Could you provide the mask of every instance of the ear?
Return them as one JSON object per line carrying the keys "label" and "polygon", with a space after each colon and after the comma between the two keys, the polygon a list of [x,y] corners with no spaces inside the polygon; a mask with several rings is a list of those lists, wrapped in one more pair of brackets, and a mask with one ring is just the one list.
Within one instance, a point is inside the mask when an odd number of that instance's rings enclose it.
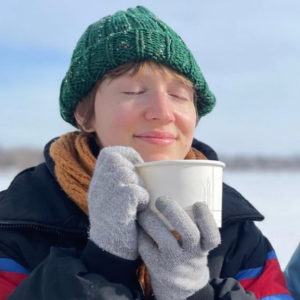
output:
{"label": "ear", "polygon": [[90,133],[95,132],[92,122],[88,122],[90,123],[88,125],[86,121],[85,123],[84,112],[84,104],[83,106],[81,102],[79,102],[74,112],[74,117],[76,121],[80,128],[86,132],[86,133]]}

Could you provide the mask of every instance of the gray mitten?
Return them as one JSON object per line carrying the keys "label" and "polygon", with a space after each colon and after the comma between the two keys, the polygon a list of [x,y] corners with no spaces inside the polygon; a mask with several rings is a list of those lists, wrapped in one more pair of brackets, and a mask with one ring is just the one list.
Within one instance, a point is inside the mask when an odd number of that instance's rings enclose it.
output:
{"label": "gray mitten", "polygon": [[207,254],[220,243],[220,237],[218,228],[212,215],[205,204],[199,202],[193,205],[193,211],[195,224],[185,211],[174,201],[167,197],[161,197],[156,202],[157,209],[168,219],[171,224],[180,235],[179,242],[149,207],[138,214],[138,221],[142,228],[139,230],[138,249],[140,254],[148,269],[154,294],[157,300],[182,300],[187,298],[202,288],[208,283],[209,277],[209,270],[207,266]]}
{"label": "gray mitten", "polygon": [[102,249],[110,253],[125,259],[134,260],[138,257],[137,246],[137,230],[136,217],[137,211],[146,207],[149,200],[149,194],[143,186],[142,180],[135,170],[135,164],[143,162],[139,154],[133,148],[118,146],[104,148],[100,151],[88,192],[88,202],[90,226],[90,230],[89,235],[91,240]]}

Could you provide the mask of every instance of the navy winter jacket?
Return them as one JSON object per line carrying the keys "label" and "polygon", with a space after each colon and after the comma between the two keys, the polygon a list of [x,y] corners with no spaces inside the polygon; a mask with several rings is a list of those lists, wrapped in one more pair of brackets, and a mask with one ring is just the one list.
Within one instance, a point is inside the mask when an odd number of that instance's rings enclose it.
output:
{"label": "navy winter jacket", "polygon": [[[49,144],[45,149],[45,163],[21,172],[13,181],[7,190],[0,192],[0,300],[54,300],[77,299],[88,300],[113,299],[117,300],[144,299],[142,290],[137,279],[136,270],[141,261],[127,261],[105,252],[88,239],[89,219],[64,192],[56,180],[54,173],[54,163],[48,155]],[[275,300],[292,298],[286,288],[283,275],[274,252],[270,244],[255,225],[253,221],[261,221],[263,217],[243,196],[224,183],[223,190],[223,222],[221,230],[222,243],[209,254],[208,264],[210,271],[210,280],[208,285],[188,299],[238,299],[242,300],[259,299]],[[217,159],[215,152],[206,145],[195,140],[193,145],[210,159]]]}

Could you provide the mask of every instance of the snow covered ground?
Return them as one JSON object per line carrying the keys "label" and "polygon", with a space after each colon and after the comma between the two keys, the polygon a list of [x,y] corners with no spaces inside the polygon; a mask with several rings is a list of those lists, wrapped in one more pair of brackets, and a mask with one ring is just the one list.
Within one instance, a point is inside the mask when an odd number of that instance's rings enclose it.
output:
{"label": "snow covered ground", "polygon": [[[274,173],[268,172],[264,173],[250,172],[230,172],[225,170],[224,181],[234,187],[262,213],[267,218],[262,222],[257,222],[257,224],[262,231],[269,239],[274,247],[282,267],[284,269],[297,245],[300,241],[300,204],[300,172],[289,173],[281,172]],[[8,185],[18,170],[14,169],[4,171],[0,172],[0,190],[5,189]]]}

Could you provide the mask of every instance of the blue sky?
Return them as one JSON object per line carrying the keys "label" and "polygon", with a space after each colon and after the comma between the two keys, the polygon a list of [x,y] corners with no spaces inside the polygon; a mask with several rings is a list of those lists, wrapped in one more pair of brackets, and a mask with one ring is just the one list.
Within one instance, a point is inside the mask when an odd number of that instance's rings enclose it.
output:
{"label": "blue sky", "polygon": [[122,1],[97,1],[33,0],[23,1],[9,0],[1,3],[0,16],[0,102],[1,106],[0,131],[0,147],[26,146],[41,147],[51,138],[73,129],[59,117],[58,96],[60,83],[67,69],[73,49],[78,39],[88,25],[98,19],[119,9],[143,5],[150,9],[179,33],[193,52],[210,87],[217,97],[217,104],[213,112],[201,120],[196,130],[196,137],[212,146],[220,153],[227,154],[300,155],[300,117],[300,0],[214,0],[208,1],[196,0],[178,1],[174,0]]}

